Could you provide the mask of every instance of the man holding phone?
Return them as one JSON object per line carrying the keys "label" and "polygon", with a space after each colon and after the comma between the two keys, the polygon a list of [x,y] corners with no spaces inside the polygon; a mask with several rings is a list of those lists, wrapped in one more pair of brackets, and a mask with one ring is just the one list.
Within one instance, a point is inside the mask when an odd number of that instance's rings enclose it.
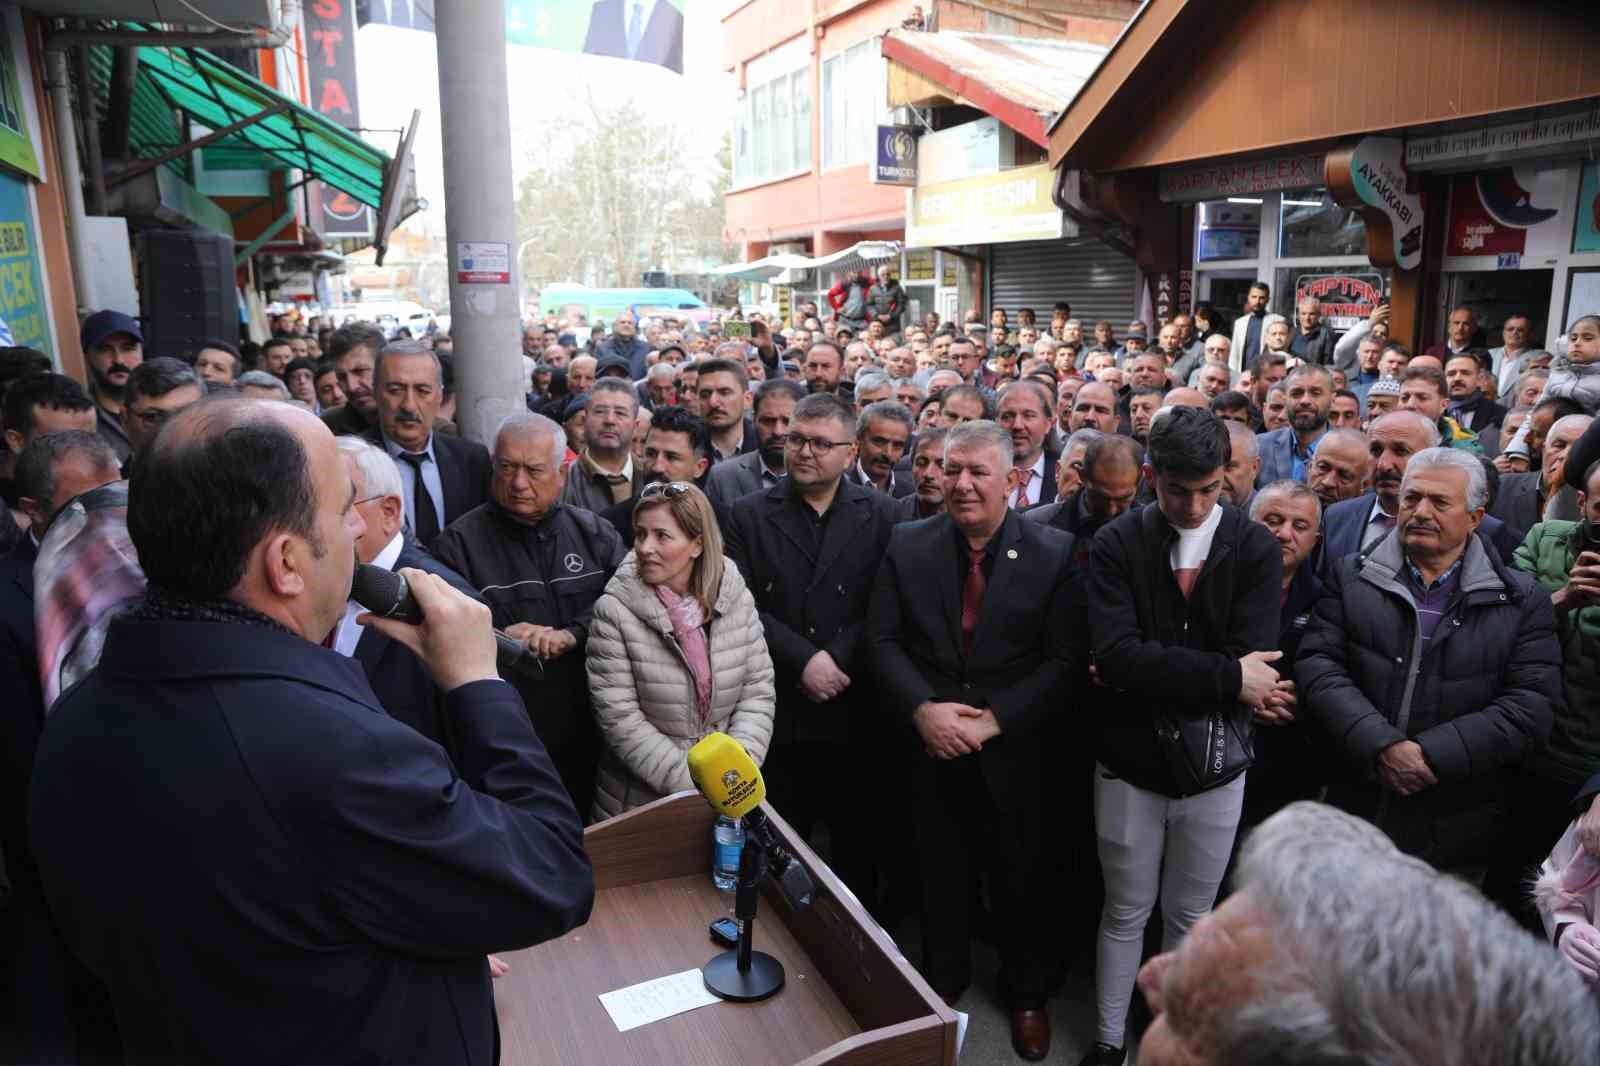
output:
{"label": "man holding phone", "polygon": [[1485,892],[1534,930],[1539,926],[1525,889],[1526,871],[1540,860],[1549,840],[1558,837],[1573,814],[1572,800],[1587,779],[1600,772],[1600,658],[1594,651],[1600,638],[1600,463],[1591,463],[1578,496],[1581,521],[1547,521],[1534,525],[1515,555],[1518,568],[1534,577],[1550,595],[1562,654],[1563,703],[1558,703],[1548,744],[1505,777],[1506,832],[1486,877]]}

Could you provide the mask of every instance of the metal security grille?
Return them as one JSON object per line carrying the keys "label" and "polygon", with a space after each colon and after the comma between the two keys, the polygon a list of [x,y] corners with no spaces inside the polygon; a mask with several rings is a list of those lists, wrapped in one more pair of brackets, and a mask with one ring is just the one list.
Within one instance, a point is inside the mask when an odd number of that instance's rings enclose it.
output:
{"label": "metal security grille", "polygon": [[1053,303],[1063,299],[1071,303],[1073,316],[1083,321],[1087,336],[1094,321],[1104,318],[1113,323],[1119,335],[1137,311],[1136,288],[1138,273],[1135,262],[1095,239],[1001,243],[989,247],[989,310],[996,306],[1003,307],[1014,327],[1018,307],[1033,307],[1041,327],[1049,326]]}

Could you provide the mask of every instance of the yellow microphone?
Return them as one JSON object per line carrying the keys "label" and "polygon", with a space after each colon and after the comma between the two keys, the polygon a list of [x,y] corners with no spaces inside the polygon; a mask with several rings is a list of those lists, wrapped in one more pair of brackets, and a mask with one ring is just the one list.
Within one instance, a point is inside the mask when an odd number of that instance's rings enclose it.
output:
{"label": "yellow microphone", "polygon": [[695,744],[687,754],[687,766],[695,786],[719,814],[738,820],[756,810],[767,794],[758,766],[738,741],[724,733],[714,732]]}

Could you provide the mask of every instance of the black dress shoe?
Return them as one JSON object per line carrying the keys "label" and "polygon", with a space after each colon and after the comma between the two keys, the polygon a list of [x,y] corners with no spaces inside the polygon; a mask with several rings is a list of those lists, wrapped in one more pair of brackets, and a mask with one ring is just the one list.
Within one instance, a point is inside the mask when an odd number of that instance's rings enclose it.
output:
{"label": "black dress shoe", "polygon": [[1126,1053],[1125,1048],[1115,1047],[1102,1043],[1097,1042],[1080,1061],[1079,1066],[1123,1066],[1126,1059]]}
{"label": "black dress shoe", "polygon": [[1048,1055],[1051,1041],[1051,1030],[1048,1012],[1043,1009],[1020,1009],[1011,1011],[1011,1031],[1013,1048],[1020,1057],[1028,1061],[1040,1061]]}

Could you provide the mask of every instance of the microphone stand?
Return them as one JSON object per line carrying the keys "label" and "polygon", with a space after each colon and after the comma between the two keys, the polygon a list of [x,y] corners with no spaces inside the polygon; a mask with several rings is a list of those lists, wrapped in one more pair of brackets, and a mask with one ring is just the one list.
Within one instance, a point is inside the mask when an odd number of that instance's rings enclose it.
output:
{"label": "microphone stand", "polygon": [[721,953],[708,962],[702,972],[706,989],[723,999],[742,1002],[758,1001],[770,997],[782,988],[786,975],[781,963],[771,955],[753,950],[753,932],[759,896],[759,887],[767,868],[767,853],[761,841],[747,835],[741,854],[735,902],[735,915],[739,929],[738,948]]}

